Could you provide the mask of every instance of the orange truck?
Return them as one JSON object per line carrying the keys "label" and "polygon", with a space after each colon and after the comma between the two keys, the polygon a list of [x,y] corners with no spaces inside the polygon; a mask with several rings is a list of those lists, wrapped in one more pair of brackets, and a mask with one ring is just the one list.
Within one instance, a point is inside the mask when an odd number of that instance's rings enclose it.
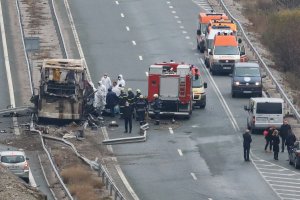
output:
{"label": "orange truck", "polygon": [[204,45],[205,35],[206,34],[208,25],[211,20],[218,19],[228,19],[228,17],[223,13],[199,13],[198,17],[198,21],[197,38],[197,49],[200,50],[201,53],[204,53],[205,47]]}
{"label": "orange truck", "polygon": [[208,33],[209,33],[211,29],[217,29],[219,27],[224,28],[222,27],[227,27],[233,31],[235,34],[237,31],[237,26],[232,20],[226,19],[218,19],[220,20],[216,19],[218,20],[211,20],[209,24],[208,25]]}
{"label": "orange truck", "polygon": [[235,63],[241,61],[241,55],[244,56],[245,52],[240,52],[239,42],[241,42],[241,40],[240,39],[238,43],[237,37],[233,34],[219,33],[215,35],[212,52],[210,50],[209,57],[209,64],[210,70],[213,75],[219,73],[224,73],[231,74]]}

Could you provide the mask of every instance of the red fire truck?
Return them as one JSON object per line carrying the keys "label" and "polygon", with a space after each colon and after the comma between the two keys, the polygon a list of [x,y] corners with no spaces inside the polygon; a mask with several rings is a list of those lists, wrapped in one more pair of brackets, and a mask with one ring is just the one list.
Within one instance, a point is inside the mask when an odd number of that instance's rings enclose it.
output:
{"label": "red fire truck", "polygon": [[191,69],[191,65],[181,63],[169,62],[165,62],[161,63],[157,63],[149,67],[148,81],[148,93],[149,111],[149,115],[153,117],[153,110],[151,104],[154,100],[153,94],[158,94],[161,101],[162,102],[161,115],[180,116],[184,116],[189,118],[192,113],[192,105],[193,101],[192,96],[192,83],[193,77]]}

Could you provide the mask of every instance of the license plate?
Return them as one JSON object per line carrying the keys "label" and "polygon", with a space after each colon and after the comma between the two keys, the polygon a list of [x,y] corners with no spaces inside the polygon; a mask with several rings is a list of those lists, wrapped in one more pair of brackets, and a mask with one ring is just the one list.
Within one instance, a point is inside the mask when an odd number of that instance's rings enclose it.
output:
{"label": "license plate", "polygon": [[223,67],[223,69],[231,69],[231,67]]}
{"label": "license plate", "polygon": [[247,94],[252,93],[252,91],[243,91],[243,93]]}

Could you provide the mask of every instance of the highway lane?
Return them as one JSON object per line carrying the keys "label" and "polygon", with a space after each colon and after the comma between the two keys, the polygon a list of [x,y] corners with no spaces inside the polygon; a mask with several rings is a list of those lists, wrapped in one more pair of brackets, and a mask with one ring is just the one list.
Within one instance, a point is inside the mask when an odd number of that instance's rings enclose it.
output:
{"label": "highway lane", "polygon": [[[148,142],[142,144],[126,145],[119,145],[114,148],[120,162],[122,169],[138,195],[142,199],[206,199],[276,199],[276,196],[250,163],[244,163],[242,157],[242,146],[238,136],[239,132],[235,131],[210,82],[209,81],[208,96],[208,104],[206,110],[198,110],[193,113],[193,118],[188,121],[184,121],[182,126],[174,131],[174,135],[169,134],[168,129],[150,130]],[[111,74],[121,72],[131,79],[135,79],[136,75],[142,75],[147,70],[147,66],[153,62],[173,59],[201,65],[197,58],[193,36],[196,31],[196,18],[199,8],[192,2],[183,3],[178,1],[173,4],[159,1],[121,1],[117,3],[113,1],[106,2],[92,1],[85,3],[78,1],[72,1],[71,6],[73,15],[94,81],[102,73],[106,71]],[[142,61],[136,58],[140,55],[144,57]],[[136,45],[130,45],[131,41],[136,41]],[[118,128],[115,132],[121,132]],[[222,85],[229,81],[225,80]],[[138,85],[143,88],[147,86]],[[172,10],[171,6],[177,10]],[[254,195],[252,191],[256,191]]]}
{"label": "highway lane", "polygon": [[[26,63],[23,50],[23,45],[21,39],[21,34],[19,28],[16,7],[15,2],[7,0],[5,1],[1,1],[3,10],[3,14],[6,36],[9,59],[12,75],[11,73],[14,89],[14,93],[16,104],[16,106],[28,105],[31,96],[29,87],[28,74],[23,66],[26,66]],[[31,173],[30,178],[32,186],[36,187],[40,190],[47,195],[48,199],[53,199],[49,189],[45,181],[39,164],[37,158],[37,151],[25,151],[26,155],[29,157],[30,161],[29,161]],[[0,90],[1,93],[0,104],[1,109],[5,109],[10,103],[8,88],[8,84],[3,55],[3,51],[2,38],[1,36],[0,53],[0,61],[2,72],[0,76],[1,85]],[[1,141],[4,142],[9,142],[8,145],[14,145],[14,140],[16,136],[14,134],[14,128],[11,117],[0,117],[0,130],[5,130],[6,133],[0,133]],[[18,119],[19,123],[27,123],[30,119],[26,117],[19,117]],[[7,146],[1,146],[1,150],[7,149]]]}

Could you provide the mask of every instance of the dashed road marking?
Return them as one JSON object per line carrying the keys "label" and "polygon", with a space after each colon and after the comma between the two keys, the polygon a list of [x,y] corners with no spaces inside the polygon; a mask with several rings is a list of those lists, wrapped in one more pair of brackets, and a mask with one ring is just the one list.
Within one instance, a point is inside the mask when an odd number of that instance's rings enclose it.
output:
{"label": "dashed road marking", "polygon": [[183,154],[181,149],[177,149],[178,152],[180,156],[183,156]]}
{"label": "dashed road marking", "polygon": [[169,6],[170,9],[173,9],[173,6]]}
{"label": "dashed road marking", "polygon": [[131,44],[136,45],[136,42],[134,41],[131,42],[133,43]]}
{"label": "dashed road marking", "polygon": [[190,37],[188,36],[186,36],[185,39],[190,39]]}
{"label": "dashed road marking", "polygon": [[172,128],[173,127],[169,127],[169,130],[170,134],[174,134],[174,132]]}
{"label": "dashed road marking", "polygon": [[126,30],[129,31],[130,31],[130,29],[127,25],[126,27]]}
{"label": "dashed road marking", "polygon": [[172,2],[168,1],[165,3],[169,4]]}
{"label": "dashed road marking", "polygon": [[179,19],[177,22],[177,23],[181,24],[182,23]]}
{"label": "dashed road marking", "polygon": [[192,173],[190,173],[193,179],[196,180],[197,180],[197,178],[195,174],[191,172]]}
{"label": "dashed road marking", "polygon": [[180,29],[184,29],[184,26],[179,26]]}
{"label": "dashed road marking", "polygon": [[119,5],[119,2],[117,1],[114,2],[118,5]]}
{"label": "dashed road marking", "polygon": [[183,34],[187,34],[187,31],[182,31]]}
{"label": "dashed road marking", "polygon": [[172,11],[172,14],[176,14],[176,11]]}
{"label": "dashed road marking", "polygon": [[141,60],[142,62],[143,58],[142,56],[141,56],[139,56],[139,60]]}
{"label": "dashed road marking", "polygon": [[174,16],[175,19],[178,19],[180,17],[178,16]]}
{"label": "dashed road marking", "polygon": [[120,14],[123,19],[124,17],[126,16],[122,13]]}

